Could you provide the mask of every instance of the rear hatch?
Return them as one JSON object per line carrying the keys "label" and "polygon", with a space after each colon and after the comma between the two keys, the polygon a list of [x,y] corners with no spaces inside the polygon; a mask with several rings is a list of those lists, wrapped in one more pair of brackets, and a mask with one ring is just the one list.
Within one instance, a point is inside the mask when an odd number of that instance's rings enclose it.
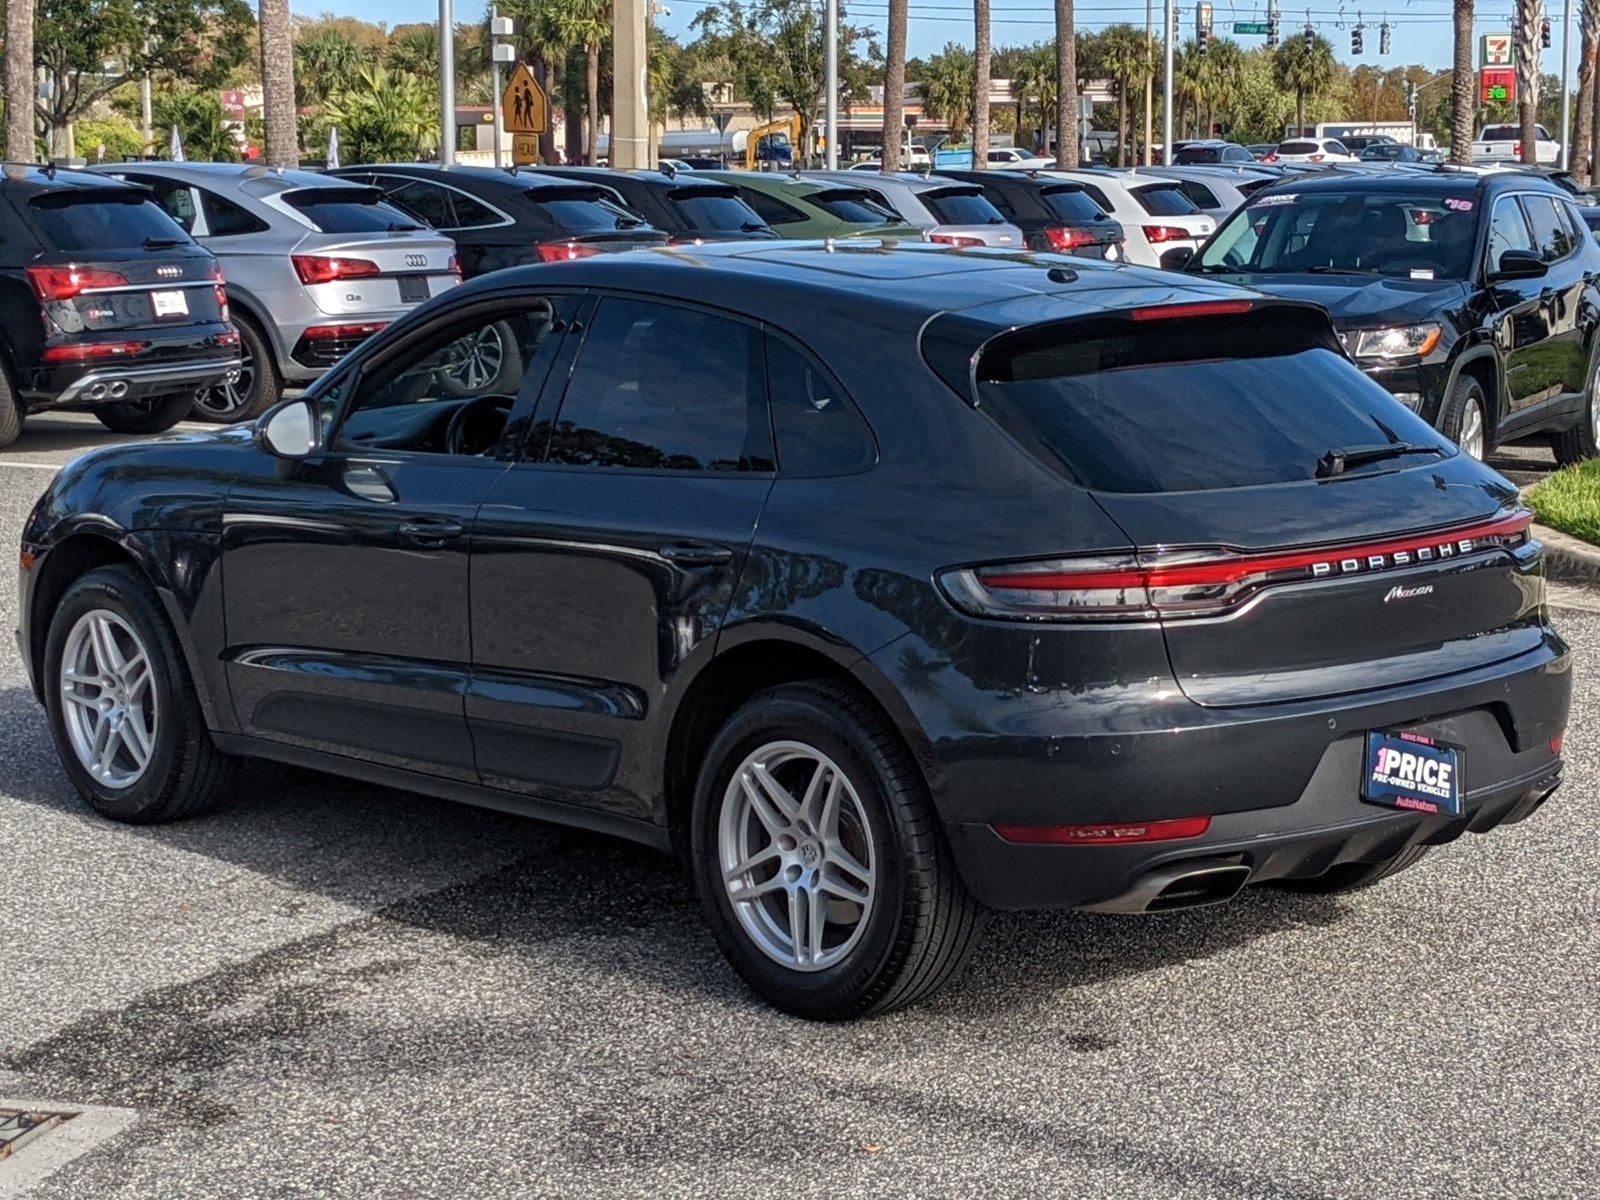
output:
{"label": "rear hatch", "polygon": [[926,234],[928,240],[953,245],[979,245],[1021,249],[1025,244],[1020,228],[1006,221],[977,185],[952,184],[948,186],[918,192],[917,197],[937,222]]}
{"label": "rear hatch", "polygon": [[625,205],[614,191],[599,185],[563,182],[534,184],[525,191],[524,197],[546,225],[554,227],[554,233],[545,235],[535,249],[540,261],[558,261],[600,253],[630,249],[643,245],[660,245],[668,240],[667,234],[655,228]]}
{"label": "rear hatch", "polygon": [[340,316],[402,311],[448,290],[460,281],[453,242],[383,200],[379,189],[354,185],[294,189],[283,194],[282,200],[314,229],[293,249],[292,260],[297,275],[320,312]]}
{"label": "rear hatch", "polygon": [[671,240],[678,241],[769,240],[778,236],[753,208],[746,203],[732,186],[712,183],[693,183],[667,189],[665,200],[667,207],[678,219],[682,230]]}
{"label": "rear hatch", "polygon": [[1170,244],[1193,245],[1209,236],[1216,228],[1216,219],[1202,213],[1183,191],[1181,183],[1175,180],[1163,180],[1147,183],[1128,183],[1128,189],[1136,202],[1149,218],[1142,223],[1145,236],[1159,251]]}
{"label": "rear hatch", "polygon": [[1067,182],[1043,184],[1039,192],[1041,201],[1051,215],[1052,224],[1041,230],[1032,249],[1060,251],[1091,258],[1118,258],[1124,237],[1121,225],[1103,212],[1080,184]]}
{"label": "rear hatch", "polygon": [[874,236],[901,239],[921,239],[921,230],[903,221],[898,212],[884,204],[872,193],[864,189],[838,185],[803,194],[803,199],[841,222],[843,232],[848,236]]}
{"label": "rear hatch", "polygon": [[26,203],[27,215],[48,247],[26,265],[26,274],[44,314],[45,361],[68,361],[70,354],[64,347],[100,343],[140,342],[137,352],[142,361],[162,358],[166,347],[187,346],[226,322],[220,274],[214,257],[195,244],[141,188],[105,187],[65,188],[33,194]]}
{"label": "rear hatch", "polygon": [[1130,549],[1124,561],[1003,564],[976,572],[1002,592],[1088,619],[1160,621],[1175,678],[1189,698],[1206,707],[1274,703],[1359,692],[1483,667],[1538,647],[1543,637],[1543,572],[1511,485],[1455,448],[1364,376],[1342,355],[1325,316],[1312,307],[1271,301],[1230,300],[1167,305],[1024,328],[990,340],[976,367],[977,404],[1028,451],[1085,488],[1126,534]]}

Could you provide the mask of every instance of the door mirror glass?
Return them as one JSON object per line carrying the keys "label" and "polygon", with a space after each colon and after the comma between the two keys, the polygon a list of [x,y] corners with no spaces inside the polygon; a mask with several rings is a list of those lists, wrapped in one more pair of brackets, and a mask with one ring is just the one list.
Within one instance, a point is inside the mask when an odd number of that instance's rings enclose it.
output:
{"label": "door mirror glass", "polygon": [[268,452],[278,457],[293,459],[305,458],[320,449],[320,430],[316,412],[311,401],[297,399],[280,406],[266,414],[258,425],[256,435],[258,443]]}
{"label": "door mirror glass", "polygon": [[1497,280],[1538,278],[1547,274],[1547,265],[1536,250],[1508,249],[1501,253],[1493,278]]}

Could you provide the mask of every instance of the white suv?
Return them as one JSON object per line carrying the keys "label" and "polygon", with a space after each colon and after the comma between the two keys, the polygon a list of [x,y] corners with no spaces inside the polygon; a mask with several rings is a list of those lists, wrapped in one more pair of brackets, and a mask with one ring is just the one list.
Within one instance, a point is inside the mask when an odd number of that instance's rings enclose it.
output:
{"label": "white suv", "polygon": [[1178,270],[1216,228],[1216,219],[1201,212],[1185,193],[1179,180],[1131,171],[1119,174],[1099,170],[1047,172],[1050,176],[1078,183],[1093,202],[1122,226],[1125,237],[1124,249],[1128,263]]}

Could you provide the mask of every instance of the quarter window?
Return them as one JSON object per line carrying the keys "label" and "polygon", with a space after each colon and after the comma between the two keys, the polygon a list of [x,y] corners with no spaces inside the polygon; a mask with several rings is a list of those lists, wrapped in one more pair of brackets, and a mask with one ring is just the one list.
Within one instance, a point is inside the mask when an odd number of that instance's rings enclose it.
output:
{"label": "quarter window", "polygon": [[1526,220],[1520,207],[1514,198],[1506,198],[1497,202],[1494,209],[1489,232],[1488,251],[1489,270],[1497,269],[1502,255],[1509,250],[1533,250],[1533,244]]}
{"label": "quarter window", "polygon": [[1555,198],[1546,196],[1524,196],[1522,202],[1527,214],[1533,237],[1533,247],[1547,263],[1557,261],[1568,256],[1576,246],[1570,230],[1560,215]]}
{"label": "quarter window", "polygon": [[192,190],[189,186],[164,179],[130,176],[130,181],[137,182],[151,189],[157,202],[186,233],[193,233],[197,214]]}
{"label": "quarter window", "polygon": [[456,227],[456,218],[451,205],[451,196],[445,189],[413,179],[387,192],[387,198],[399,208],[436,229],[449,229]]}
{"label": "quarter window", "polygon": [[202,210],[205,216],[208,236],[215,237],[237,236],[265,231],[269,228],[268,224],[255,216],[238,204],[202,189],[200,193]]}
{"label": "quarter window", "polygon": [[770,227],[804,222],[807,218],[805,214],[792,208],[781,200],[754,189],[740,189],[741,196]]}
{"label": "quarter window", "polygon": [[694,309],[619,298],[605,298],[591,323],[570,379],[550,439],[547,462],[572,466],[687,471],[767,471],[772,469],[760,332],[753,327]]}
{"label": "quarter window", "polygon": [[767,363],[772,420],[777,444],[779,472],[787,477],[819,477],[849,474],[868,469],[876,460],[876,444],[862,416],[829,376],[792,345],[776,337],[767,338]]}

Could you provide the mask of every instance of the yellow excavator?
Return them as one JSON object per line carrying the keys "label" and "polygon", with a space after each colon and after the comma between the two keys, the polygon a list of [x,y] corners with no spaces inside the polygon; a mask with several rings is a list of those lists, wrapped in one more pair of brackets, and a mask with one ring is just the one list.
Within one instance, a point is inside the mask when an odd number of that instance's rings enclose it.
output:
{"label": "yellow excavator", "polygon": [[787,167],[794,164],[803,130],[802,122],[797,114],[755,127],[747,132],[744,148],[745,168],[753,171],[762,167]]}

